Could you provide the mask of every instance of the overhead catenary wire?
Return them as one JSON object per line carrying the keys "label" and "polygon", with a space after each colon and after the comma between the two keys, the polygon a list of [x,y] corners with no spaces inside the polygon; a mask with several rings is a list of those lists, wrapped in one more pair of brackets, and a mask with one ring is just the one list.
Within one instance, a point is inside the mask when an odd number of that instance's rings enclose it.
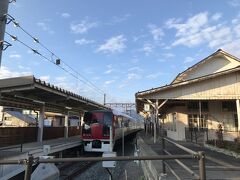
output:
{"label": "overhead catenary wire", "polygon": [[[33,48],[24,42],[19,39],[18,37],[11,34],[6,31],[5,34],[6,34],[10,37],[11,37],[13,41],[17,41],[18,42],[24,46],[32,51],[33,51],[33,53],[38,55],[42,57],[44,59],[50,62],[55,65],[56,65],[55,61],[54,61],[51,59],[45,56],[37,50]],[[87,85],[85,81],[84,81],[75,74],[69,71],[65,68],[61,66],[57,66],[61,69],[75,78],[80,81],[84,83],[89,87],[94,90],[95,90],[97,89],[93,89],[93,87],[88,84]],[[99,91],[98,93],[100,93]]]}
{"label": "overhead catenary wire", "polygon": [[68,68],[79,76],[83,79],[89,84],[99,91],[101,94],[105,94],[105,92],[99,88],[85,77],[82,75],[77,71],[69,65],[58,56],[52,51],[43,44],[40,40],[38,40],[40,39],[35,37],[31,34],[25,29],[20,25],[21,24],[14,19],[16,18],[13,18],[12,21],[14,25],[14,26],[19,28],[26,34],[31,38],[32,38],[35,43],[37,43],[46,50],[53,56],[54,56],[58,59],[60,59],[63,64],[68,67]]}

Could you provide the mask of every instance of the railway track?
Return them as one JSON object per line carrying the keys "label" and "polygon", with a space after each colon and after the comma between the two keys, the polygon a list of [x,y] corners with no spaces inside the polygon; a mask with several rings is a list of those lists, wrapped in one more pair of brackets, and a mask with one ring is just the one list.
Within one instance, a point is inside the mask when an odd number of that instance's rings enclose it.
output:
{"label": "railway track", "polygon": [[[58,168],[60,172],[60,180],[71,180],[75,177],[82,173],[96,163],[97,162],[93,162],[87,161],[89,162],[81,162],[69,163],[65,163],[57,165]],[[99,154],[91,154],[91,158],[93,156],[99,156]],[[89,157],[89,154],[88,154],[83,157]]]}
{"label": "railway track", "polygon": [[72,180],[72,179],[80,174],[86,170],[94,164],[96,163],[90,162],[80,162],[78,163],[66,163],[62,166],[59,168],[60,172],[60,178],[58,179],[63,180]]}

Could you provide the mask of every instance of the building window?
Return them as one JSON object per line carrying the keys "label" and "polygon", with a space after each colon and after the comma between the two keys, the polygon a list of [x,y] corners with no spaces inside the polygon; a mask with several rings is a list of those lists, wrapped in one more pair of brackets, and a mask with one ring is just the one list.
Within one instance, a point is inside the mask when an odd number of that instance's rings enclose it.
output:
{"label": "building window", "polygon": [[176,126],[177,118],[177,114],[175,113],[170,113],[169,115],[168,113],[167,120],[167,124],[166,122],[168,129],[168,130],[175,131],[176,131]]}
{"label": "building window", "polygon": [[207,128],[208,126],[207,122],[208,116],[206,114],[202,114],[200,118],[200,115],[198,114],[189,114],[188,116],[188,120],[189,128]]}
{"label": "building window", "polygon": [[222,104],[222,111],[225,112],[236,112],[236,103],[233,101],[223,101]]}
{"label": "building window", "polygon": [[224,127],[224,131],[236,132],[238,129],[238,121],[237,114],[224,114],[223,117]]}
{"label": "building window", "polygon": [[235,124],[234,122],[235,126],[235,130],[237,133],[238,129],[238,118],[237,114],[234,114],[234,120]]}
{"label": "building window", "polygon": [[188,102],[187,106],[189,111],[199,111],[201,108],[201,111],[208,112],[208,102],[206,101],[192,101]]}

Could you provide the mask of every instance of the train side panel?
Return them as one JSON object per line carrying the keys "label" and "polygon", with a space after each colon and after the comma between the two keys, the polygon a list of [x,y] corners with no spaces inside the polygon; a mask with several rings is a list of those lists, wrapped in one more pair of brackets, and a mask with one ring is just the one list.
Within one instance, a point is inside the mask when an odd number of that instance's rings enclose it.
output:
{"label": "train side panel", "polygon": [[[112,149],[115,143],[118,139],[122,138],[123,134],[123,130],[124,132],[124,136],[137,131],[140,127],[138,125],[137,121],[130,117],[131,116],[126,115],[123,113],[115,113],[115,111],[108,110],[104,111],[93,111],[85,113],[84,118],[84,122],[82,130],[82,136],[84,143],[84,150],[90,152],[105,152],[112,151]],[[110,127],[111,125],[113,140],[112,145],[111,147],[110,138]]]}

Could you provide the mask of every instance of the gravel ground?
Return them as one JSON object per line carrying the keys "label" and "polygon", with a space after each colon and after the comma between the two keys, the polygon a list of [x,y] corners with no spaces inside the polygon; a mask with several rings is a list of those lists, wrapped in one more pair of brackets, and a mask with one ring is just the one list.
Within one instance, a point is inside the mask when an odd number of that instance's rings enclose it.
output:
{"label": "gravel ground", "polygon": [[[144,180],[144,175],[140,163],[139,165],[136,163],[132,161],[118,161],[115,168],[111,168],[110,170],[112,174],[113,178],[113,180]],[[106,169],[102,167],[102,162],[99,162],[80,175],[75,178],[74,180],[109,180],[109,175]],[[134,138],[128,138],[128,142],[125,143],[125,155],[128,156],[133,156],[134,154]],[[121,149],[122,149],[121,145],[117,145],[115,148],[117,152],[118,157],[122,154]]]}

